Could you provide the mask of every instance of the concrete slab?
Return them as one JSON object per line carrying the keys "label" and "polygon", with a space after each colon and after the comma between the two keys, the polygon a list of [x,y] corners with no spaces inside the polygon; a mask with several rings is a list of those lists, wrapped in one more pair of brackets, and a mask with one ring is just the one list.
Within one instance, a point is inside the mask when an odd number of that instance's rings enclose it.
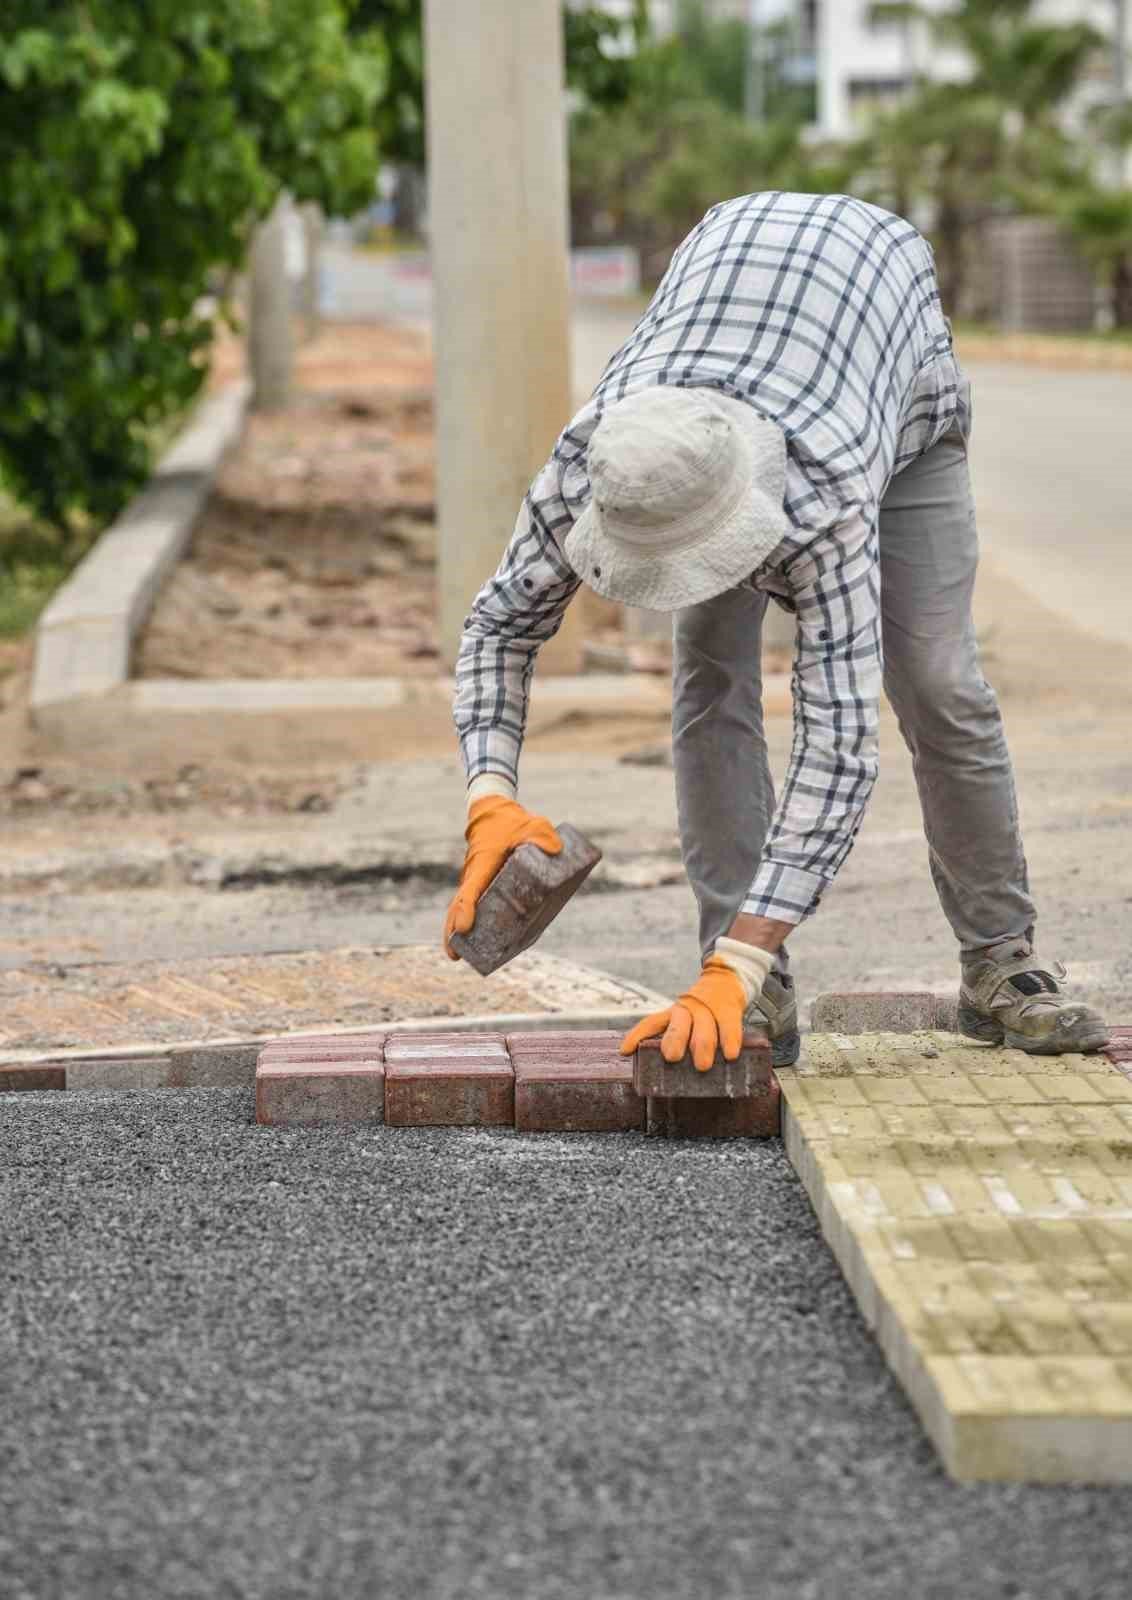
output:
{"label": "concrete slab", "polygon": [[1041,1058],[977,1045],[940,1031],[904,1035],[810,1036],[798,1068],[780,1070],[785,1145],[866,1319],[951,1474],[960,1480],[1132,1483],[1132,1180],[1127,1159],[1132,1133],[1132,1083],[1111,1061],[1095,1056]]}

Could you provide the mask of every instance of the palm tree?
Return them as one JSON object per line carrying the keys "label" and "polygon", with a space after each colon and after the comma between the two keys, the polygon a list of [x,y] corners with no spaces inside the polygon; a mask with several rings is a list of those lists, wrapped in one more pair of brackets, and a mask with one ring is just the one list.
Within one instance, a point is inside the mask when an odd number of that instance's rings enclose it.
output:
{"label": "palm tree", "polygon": [[927,200],[935,214],[934,229],[944,301],[952,311],[962,308],[967,277],[969,237],[973,229],[1007,204],[1024,204],[1036,185],[1064,184],[1081,169],[1081,161],[1057,117],[1103,38],[1087,24],[1046,24],[1035,17],[1035,0],[961,0],[952,10],[936,11],[914,1],[888,1],[870,8],[875,21],[921,22],[939,47],[959,47],[969,63],[969,76],[956,84],[921,78],[902,105],[877,120],[866,143],[871,175],[899,210],[907,210],[915,200]]}

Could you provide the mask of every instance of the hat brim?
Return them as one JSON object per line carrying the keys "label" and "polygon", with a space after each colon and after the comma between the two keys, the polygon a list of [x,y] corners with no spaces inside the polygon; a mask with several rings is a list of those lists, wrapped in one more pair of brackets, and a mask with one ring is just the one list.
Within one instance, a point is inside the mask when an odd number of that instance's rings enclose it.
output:
{"label": "hat brim", "polygon": [[790,526],[784,510],[786,449],[782,430],[741,401],[729,401],[735,407],[736,433],[744,448],[748,482],[733,511],[713,525],[694,545],[673,551],[638,549],[609,537],[598,509],[592,498],[563,542],[564,555],[577,575],[599,595],[622,604],[667,613],[711,599],[745,581],[781,541]]}

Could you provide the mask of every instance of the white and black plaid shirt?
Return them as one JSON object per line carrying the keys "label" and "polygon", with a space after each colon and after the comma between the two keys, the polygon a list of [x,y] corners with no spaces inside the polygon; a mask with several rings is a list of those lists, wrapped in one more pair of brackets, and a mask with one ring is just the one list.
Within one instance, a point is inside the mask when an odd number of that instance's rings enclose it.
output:
{"label": "white and black plaid shirt", "polygon": [[661,384],[711,388],[748,403],[783,429],[789,446],[785,506],[793,530],[751,579],[795,610],[798,626],[793,678],[795,737],[789,770],[744,911],[796,924],[811,912],[847,855],[862,819],[877,771],[877,712],[882,666],[879,598],[878,507],[891,477],[963,419],[962,384],[940,302],[931,248],[909,222],[851,198],[773,192],[744,197],[713,208],[680,246],[639,325],[609,363],[589,403],[567,427],[526,497],[498,571],[482,588],[467,619],[456,669],[455,719],[468,778],[491,772],[515,783],[536,651],[553,634],[581,581],[562,554],[562,541],[591,497],[585,458],[590,438],[605,409],[630,393]]}

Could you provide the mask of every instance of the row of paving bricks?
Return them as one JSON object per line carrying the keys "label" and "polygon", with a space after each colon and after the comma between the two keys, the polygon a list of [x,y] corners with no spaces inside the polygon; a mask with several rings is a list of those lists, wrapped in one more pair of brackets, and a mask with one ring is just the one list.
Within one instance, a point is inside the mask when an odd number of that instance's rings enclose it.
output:
{"label": "row of paving bricks", "polygon": [[700,1074],[689,1063],[667,1064],[652,1040],[631,1057],[620,1055],[621,1034],[612,1030],[526,1033],[386,1033],[282,1039],[268,1043],[260,1054],[256,1079],[256,1119],[267,1126],[376,1122],[398,1127],[441,1126],[513,1127],[521,1132],[643,1132],[680,1137],[774,1136],[780,1132],[780,1095],[764,1035],[746,1034],[739,1059]]}

